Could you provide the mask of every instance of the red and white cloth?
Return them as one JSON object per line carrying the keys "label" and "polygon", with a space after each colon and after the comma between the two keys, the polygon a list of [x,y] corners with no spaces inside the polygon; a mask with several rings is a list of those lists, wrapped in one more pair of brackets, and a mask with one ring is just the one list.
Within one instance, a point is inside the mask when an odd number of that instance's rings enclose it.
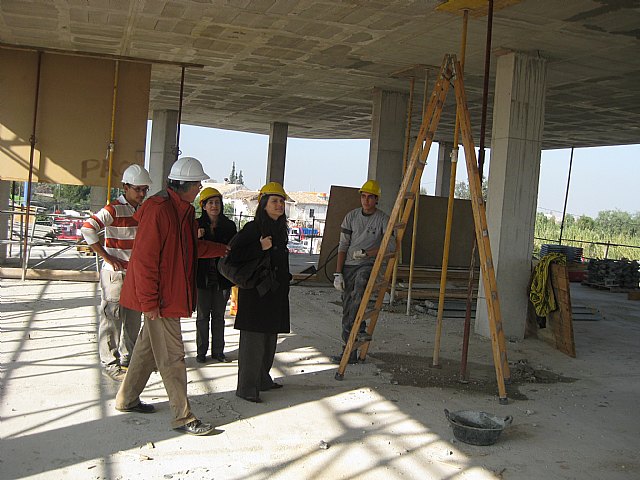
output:
{"label": "red and white cloth", "polygon": [[[104,250],[110,255],[128,264],[138,227],[138,222],[132,218],[136,209],[126,201],[125,197],[121,195],[85,221],[81,229],[82,234],[89,246],[100,241],[99,236],[100,231],[104,230]],[[113,266],[103,261],[103,268],[113,271]]]}

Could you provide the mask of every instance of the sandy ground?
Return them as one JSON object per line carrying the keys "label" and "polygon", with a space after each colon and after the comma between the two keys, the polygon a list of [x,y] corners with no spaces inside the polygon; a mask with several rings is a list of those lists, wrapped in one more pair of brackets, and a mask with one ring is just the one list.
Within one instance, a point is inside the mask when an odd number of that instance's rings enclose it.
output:
{"label": "sandy ground", "polygon": [[[348,367],[344,381],[336,381],[328,357],[339,350],[339,295],[334,289],[316,286],[294,287],[291,292],[292,334],[281,335],[273,373],[286,388],[263,394],[264,404],[252,404],[234,397],[238,334],[227,319],[226,350],[233,363],[200,365],[195,362],[195,320],[183,321],[190,395],[194,413],[218,426],[219,434],[207,437],[186,436],[170,429],[170,410],[160,376],[153,374],[142,398],[155,404],[159,412],[152,415],[118,413],[113,407],[117,385],[100,374],[96,345],[98,285],[93,283],[0,280],[1,414],[0,479],[36,478],[75,479],[490,479],[640,479],[640,422],[635,405],[640,394],[640,302],[627,301],[626,296],[572,285],[573,301],[599,310],[602,320],[574,322],[578,357],[574,360],[535,339],[506,343],[513,372],[524,372],[509,389],[510,404],[499,406],[489,340],[472,336],[470,351],[471,380],[466,386],[457,382],[462,319],[445,319],[441,353],[442,370],[430,369],[435,319],[425,314],[382,313],[366,363]],[[495,445],[480,447],[457,442],[442,410],[479,410],[514,419]]]}

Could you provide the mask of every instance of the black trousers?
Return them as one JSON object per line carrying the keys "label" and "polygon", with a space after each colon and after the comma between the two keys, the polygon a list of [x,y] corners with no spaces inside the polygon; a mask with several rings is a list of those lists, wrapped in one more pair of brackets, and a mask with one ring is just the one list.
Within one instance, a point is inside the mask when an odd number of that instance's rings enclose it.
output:
{"label": "black trousers", "polygon": [[217,288],[198,289],[197,306],[196,333],[196,338],[197,354],[202,356],[206,355],[209,348],[209,334],[211,334],[211,351],[212,355],[223,353],[225,344],[224,334],[225,324],[225,310],[230,294],[230,289],[224,290],[220,290]]}
{"label": "black trousers", "polygon": [[277,334],[273,333],[266,333],[241,330],[240,334],[238,364],[238,379],[236,395],[243,397],[251,397],[258,398],[260,390],[266,390],[270,389],[274,382],[269,373],[273,363],[277,345]]}

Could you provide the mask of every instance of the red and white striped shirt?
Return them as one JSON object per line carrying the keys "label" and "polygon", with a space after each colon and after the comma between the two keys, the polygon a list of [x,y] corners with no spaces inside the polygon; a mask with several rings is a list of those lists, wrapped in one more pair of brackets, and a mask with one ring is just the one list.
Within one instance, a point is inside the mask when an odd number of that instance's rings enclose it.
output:
{"label": "red and white striped shirt", "polygon": [[[125,197],[122,195],[104,207],[85,221],[81,229],[81,233],[89,246],[99,242],[99,232],[104,229],[104,250],[110,255],[118,259],[128,263],[131,253],[138,226],[137,220],[132,219],[136,209],[126,201]],[[103,268],[109,270],[113,270],[112,266],[103,261]]]}

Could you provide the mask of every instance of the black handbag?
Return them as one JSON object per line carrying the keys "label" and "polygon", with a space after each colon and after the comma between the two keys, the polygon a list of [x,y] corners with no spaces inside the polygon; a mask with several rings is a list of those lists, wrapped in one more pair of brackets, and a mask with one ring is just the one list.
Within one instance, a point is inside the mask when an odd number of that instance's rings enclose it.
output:
{"label": "black handbag", "polygon": [[229,255],[218,260],[218,272],[240,288],[245,289],[251,289],[256,288],[260,296],[264,296],[269,290],[277,288],[277,283],[271,270],[270,255],[265,251],[261,256],[251,260],[243,262],[232,262]]}

